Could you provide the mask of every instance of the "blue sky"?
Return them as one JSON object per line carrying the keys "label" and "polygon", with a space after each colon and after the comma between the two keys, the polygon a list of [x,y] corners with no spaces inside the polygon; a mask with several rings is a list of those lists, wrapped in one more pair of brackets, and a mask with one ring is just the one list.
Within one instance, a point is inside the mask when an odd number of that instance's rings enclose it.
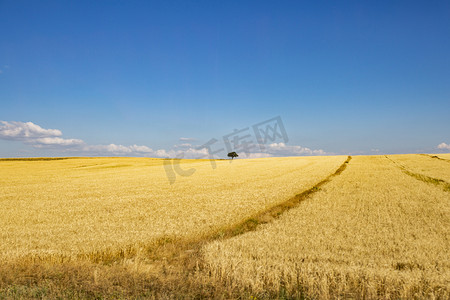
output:
{"label": "blue sky", "polygon": [[275,155],[412,153],[450,151],[450,1],[139,1],[0,1],[0,150],[0,157],[33,156],[101,155],[172,156],[198,149],[212,138],[219,139],[231,132],[277,116],[282,118],[289,141],[276,140],[265,155],[255,152],[252,157]]}

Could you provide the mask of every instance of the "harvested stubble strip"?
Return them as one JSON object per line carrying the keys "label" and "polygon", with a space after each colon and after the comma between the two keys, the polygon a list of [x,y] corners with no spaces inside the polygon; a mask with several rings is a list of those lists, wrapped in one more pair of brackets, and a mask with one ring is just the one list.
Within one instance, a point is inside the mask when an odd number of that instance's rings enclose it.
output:
{"label": "harvested stubble strip", "polygon": [[322,187],[314,196],[269,224],[263,225],[257,230],[226,240],[212,242],[204,247],[203,255],[207,269],[217,281],[241,286],[243,290],[263,295],[269,292],[316,298],[352,297],[357,298],[416,298],[431,297],[450,298],[450,263],[448,259],[450,248],[450,195],[438,187],[419,181],[404,173],[385,157],[372,157],[354,157],[344,172]]}

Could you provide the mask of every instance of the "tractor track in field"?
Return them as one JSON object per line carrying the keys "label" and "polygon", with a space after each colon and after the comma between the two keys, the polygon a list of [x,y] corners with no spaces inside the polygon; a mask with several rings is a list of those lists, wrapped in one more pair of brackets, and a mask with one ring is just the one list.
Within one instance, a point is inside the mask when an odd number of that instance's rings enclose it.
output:
{"label": "tractor track in field", "polygon": [[437,156],[436,155],[424,154],[420,154],[420,155],[435,159],[443,161],[450,163],[450,160],[449,159],[445,159]]}
{"label": "tractor track in field", "polygon": [[277,205],[271,207],[250,217],[245,220],[226,229],[212,236],[213,240],[220,238],[230,238],[250,231],[254,231],[260,225],[268,223],[278,218],[287,211],[299,205],[300,203],[309,198],[315,193],[320,190],[322,186],[331,181],[333,177],[340,175],[346,168],[352,157],[348,156],[345,162],[333,173],[309,189]]}
{"label": "tractor track in field", "polygon": [[212,234],[208,234],[196,239],[191,240],[172,238],[163,238],[157,241],[147,248],[147,252],[153,259],[158,260],[163,259],[169,262],[174,260],[176,261],[181,257],[200,257],[201,247],[207,243],[217,240],[221,240],[231,238],[249,232],[255,231],[261,225],[269,223],[279,218],[285,212],[296,207],[302,202],[309,199],[325,185],[329,182],[336,176],[340,175],[346,168],[352,157],[348,156],[346,160],[342,163],[337,170],[310,188],[279,204],[273,206],[252,216],[249,217],[242,221],[215,231]]}
{"label": "tractor track in field", "polygon": [[[296,207],[302,202],[309,199],[327,183],[331,181],[334,177],[340,175],[346,168],[352,157],[348,156],[335,172],[326,177],[312,187],[292,197],[285,201],[255,214],[237,223],[218,229],[211,233],[194,238],[180,238],[169,236],[160,238],[147,245],[142,245],[142,249],[148,259],[155,261],[164,260],[168,262],[179,260],[180,257],[197,256],[204,244],[217,240],[221,240],[231,238],[249,232],[254,231],[261,225],[269,223],[277,219],[287,211]],[[80,255],[79,259],[86,259],[95,263],[108,264],[125,259],[131,258],[137,255],[136,250],[130,247],[118,252],[103,256],[99,259],[98,253],[92,253]]]}
{"label": "tractor track in field", "polygon": [[390,158],[386,155],[385,154],[385,158],[389,160],[398,168],[404,173],[416,179],[426,183],[435,185],[440,187],[445,191],[450,192],[450,183],[447,182],[441,179],[432,177],[419,173],[414,172],[410,170],[403,165]]}

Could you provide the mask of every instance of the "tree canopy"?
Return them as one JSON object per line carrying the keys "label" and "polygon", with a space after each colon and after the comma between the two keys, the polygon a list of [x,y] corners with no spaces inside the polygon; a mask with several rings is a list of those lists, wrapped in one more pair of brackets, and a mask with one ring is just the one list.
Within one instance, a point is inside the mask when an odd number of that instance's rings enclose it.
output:
{"label": "tree canopy", "polygon": [[238,154],[235,152],[230,152],[230,154],[229,152],[227,156],[232,158],[233,159],[236,157],[238,157]]}

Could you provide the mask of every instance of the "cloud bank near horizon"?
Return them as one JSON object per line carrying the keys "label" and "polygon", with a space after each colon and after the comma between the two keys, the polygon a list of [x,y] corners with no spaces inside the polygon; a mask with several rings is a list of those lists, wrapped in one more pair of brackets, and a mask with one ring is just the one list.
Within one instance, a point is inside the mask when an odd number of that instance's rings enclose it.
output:
{"label": "cloud bank near horizon", "polygon": [[444,143],[439,144],[437,147],[438,149],[443,150],[450,150],[450,144],[447,144],[443,142]]}
{"label": "cloud bank near horizon", "polygon": [[[87,156],[108,156],[112,155],[123,156],[138,156],[164,158],[209,158],[209,150],[201,146],[192,143],[198,140],[194,138],[186,137],[179,138],[180,143],[175,145],[170,149],[156,149],[143,145],[122,145],[113,143],[106,145],[90,145],[80,139],[70,138],[64,138],[61,130],[57,129],[47,129],[31,122],[7,121],[0,121],[0,139],[10,141],[18,141],[37,149],[48,149],[61,152],[61,155],[73,154]],[[281,142],[279,143],[264,144],[264,151],[260,150],[259,145],[253,144],[245,151],[239,151],[240,157],[245,158],[257,158],[279,156],[331,155],[335,153],[329,153],[321,149],[313,149],[296,145],[289,145]],[[443,142],[433,148],[445,152],[450,151],[450,144]],[[217,158],[226,157],[225,152],[221,155],[213,156]]]}
{"label": "cloud bank near horizon", "polygon": [[[62,130],[54,129],[45,129],[38,125],[31,122],[7,121],[0,121],[0,139],[12,141],[20,141],[35,148],[56,150],[62,153],[76,153],[82,155],[100,156],[109,155],[138,156],[165,158],[209,158],[209,150],[201,146],[191,144],[197,139],[185,137],[179,139],[181,143],[173,146],[171,150],[161,149],[156,150],[144,145],[119,145],[112,143],[108,145],[90,145],[80,139],[68,138],[63,138]],[[246,158],[254,158],[278,156],[324,155],[328,153],[321,149],[316,150],[305,147],[292,145],[287,145],[284,143],[272,143],[264,146],[264,152],[260,151],[258,145],[254,145],[247,151],[242,151],[241,157]]]}

